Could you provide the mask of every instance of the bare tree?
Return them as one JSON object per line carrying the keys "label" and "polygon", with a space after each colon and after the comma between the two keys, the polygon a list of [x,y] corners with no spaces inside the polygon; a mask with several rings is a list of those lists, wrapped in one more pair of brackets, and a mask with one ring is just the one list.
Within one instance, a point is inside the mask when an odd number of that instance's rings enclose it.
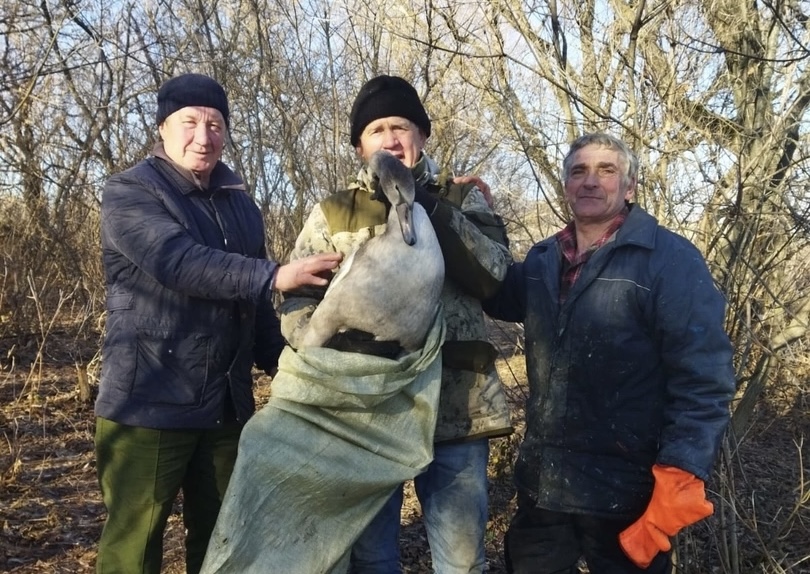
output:
{"label": "bare tree", "polygon": [[[778,386],[802,397],[810,371],[807,355],[810,314],[810,141],[808,137],[810,14],[802,1],[747,3],[729,0],[586,0],[572,3],[555,0],[496,0],[474,3],[445,0],[241,0],[134,2],[0,0],[0,264],[0,334],[35,332],[43,308],[65,309],[63,293],[71,293],[72,308],[98,315],[103,285],[98,248],[98,203],[104,179],[147,156],[156,139],[155,91],[171,75],[188,71],[210,73],[227,88],[232,106],[231,141],[226,158],[244,177],[266,216],[269,252],[283,261],[313,204],[345,183],[360,165],[348,141],[350,100],[365,81],[381,72],[405,76],[417,87],[434,122],[428,152],[455,174],[479,174],[493,186],[498,209],[508,221],[516,256],[569,219],[558,172],[569,141],[584,131],[608,130],[626,139],[638,153],[642,167],[638,201],[664,224],[692,239],[702,249],[729,304],[728,329],[735,343],[740,386],[726,471],[764,393]],[[726,571],[739,571],[741,559],[729,551],[715,558]],[[778,562],[784,570],[793,557],[785,552]],[[761,541],[767,555],[773,540]],[[34,285],[38,307],[29,295]]]}

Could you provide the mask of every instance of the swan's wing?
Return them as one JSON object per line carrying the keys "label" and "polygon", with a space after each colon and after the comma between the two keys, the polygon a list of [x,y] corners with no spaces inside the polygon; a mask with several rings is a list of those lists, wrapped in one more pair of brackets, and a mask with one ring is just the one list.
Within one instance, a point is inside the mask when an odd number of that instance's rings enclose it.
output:
{"label": "swan's wing", "polygon": [[351,253],[347,259],[343,262],[338,272],[332,279],[324,295],[325,298],[333,288],[348,274],[351,267],[354,261],[356,255],[359,250],[359,248]]}

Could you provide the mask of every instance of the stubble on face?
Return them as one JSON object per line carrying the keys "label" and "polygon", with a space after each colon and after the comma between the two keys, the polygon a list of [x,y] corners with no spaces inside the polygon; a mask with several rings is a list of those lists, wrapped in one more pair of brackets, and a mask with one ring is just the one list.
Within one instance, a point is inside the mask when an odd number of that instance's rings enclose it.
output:
{"label": "stubble on face", "polygon": [[395,116],[376,119],[366,126],[361,134],[357,152],[365,162],[377,151],[383,150],[387,151],[402,161],[407,167],[411,168],[419,161],[426,139],[418,126],[406,118]]}
{"label": "stubble on face", "polygon": [[626,201],[630,200],[634,193],[634,182],[628,182],[625,176],[626,167],[622,166],[617,151],[597,146],[586,146],[576,152],[572,160],[565,184],[566,199],[572,210],[576,222],[585,224],[610,222],[623,210]]}
{"label": "stubble on face", "polygon": [[226,125],[220,111],[213,108],[189,106],[178,110],[166,118],[159,128],[164,144],[164,151],[172,161],[202,177],[208,177],[221,157],[224,146],[225,129]]}

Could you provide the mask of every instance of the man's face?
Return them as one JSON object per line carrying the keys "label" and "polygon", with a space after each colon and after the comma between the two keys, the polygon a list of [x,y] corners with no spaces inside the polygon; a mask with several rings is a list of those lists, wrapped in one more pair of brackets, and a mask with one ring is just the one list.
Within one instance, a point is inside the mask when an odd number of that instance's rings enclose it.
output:
{"label": "man's face", "polygon": [[360,135],[360,142],[356,149],[366,163],[374,152],[382,150],[387,151],[402,161],[404,165],[411,168],[419,161],[420,155],[425,143],[426,139],[418,126],[406,118],[395,116],[376,119],[368,124]]}
{"label": "man's face", "polygon": [[571,167],[565,185],[565,197],[573,212],[575,222],[588,224],[609,222],[622,211],[626,200],[631,200],[634,194],[635,180],[627,180],[625,167],[620,161],[618,152],[598,145],[589,145],[577,150],[571,160]]}
{"label": "man's face", "polygon": [[168,116],[158,128],[164,143],[164,149],[169,158],[179,165],[200,175],[210,175],[223,151],[226,124],[220,111],[214,108],[193,106],[189,106],[180,109]]}

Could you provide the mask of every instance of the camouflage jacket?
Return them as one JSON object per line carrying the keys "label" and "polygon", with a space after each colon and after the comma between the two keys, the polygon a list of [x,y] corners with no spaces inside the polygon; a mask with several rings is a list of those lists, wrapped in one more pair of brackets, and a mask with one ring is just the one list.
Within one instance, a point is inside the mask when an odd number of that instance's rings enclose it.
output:
{"label": "camouflage jacket", "polygon": [[[413,170],[417,183],[441,198],[431,218],[444,255],[446,276],[441,298],[447,330],[443,351],[443,373],[439,413],[435,437],[436,442],[502,436],[512,432],[505,395],[494,365],[497,352],[488,340],[480,300],[494,295],[512,260],[502,220],[489,208],[481,191],[473,185],[456,185],[441,174],[433,160],[424,154]],[[347,256],[371,238],[385,230],[386,212],[384,204],[370,198],[374,187],[364,167],[346,189],[329,196],[314,208],[297,239],[290,259],[294,260],[319,252],[338,251]],[[323,292],[309,290],[287,294],[280,308],[282,332],[292,346],[296,347]]]}

